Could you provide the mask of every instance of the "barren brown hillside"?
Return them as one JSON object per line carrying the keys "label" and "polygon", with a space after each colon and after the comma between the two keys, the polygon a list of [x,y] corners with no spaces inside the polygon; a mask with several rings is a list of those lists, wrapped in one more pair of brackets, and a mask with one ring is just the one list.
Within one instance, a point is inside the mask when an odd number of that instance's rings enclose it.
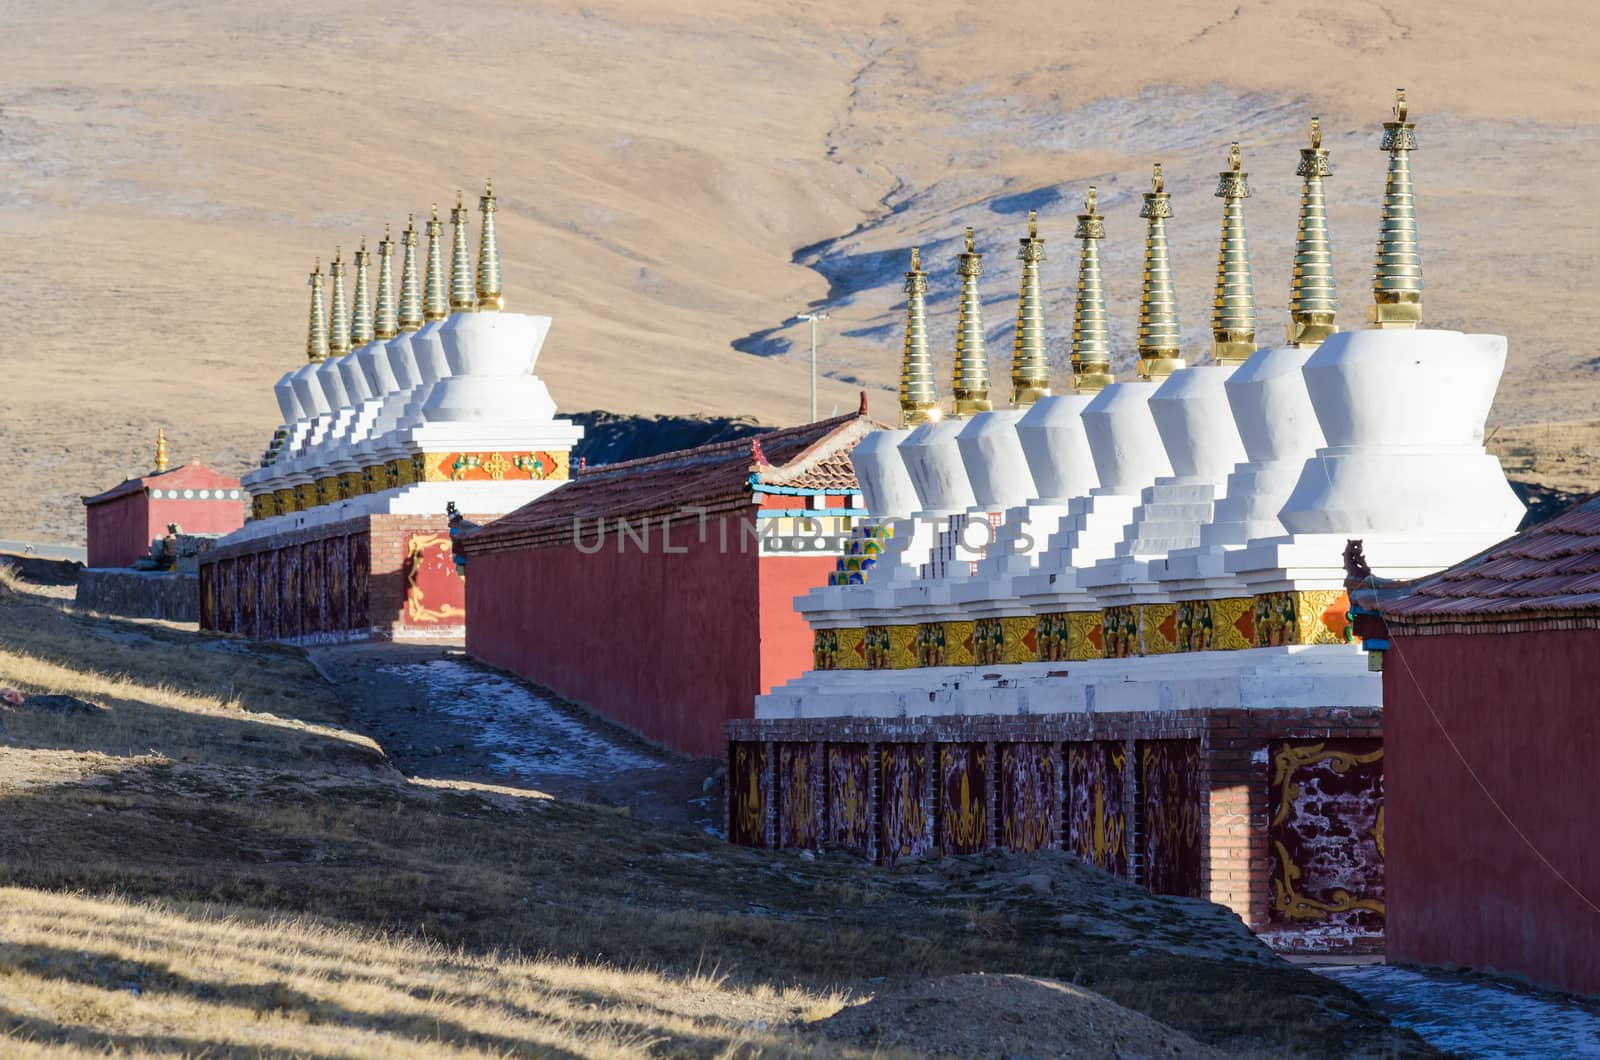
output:
{"label": "barren brown hillside", "polygon": [[1586,12],[1579,4],[1203,2],[1189,4],[776,2],[484,3],[458,9],[401,0],[316,4],[0,0],[0,227],[12,313],[0,357],[0,439],[10,470],[0,488],[0,537],[80,540],[78,498],[145,466],[156,425],[166,424],[175,451],[242,471],[277,425],[269,383],[303,356],[305,274],[313,260],[495,177],[509,308],[556,318],[539,368],[566,409],[753,414],[768,423],[806,415],[805,331],[782,323],[805,305],[825,302],[823,413],[866,386],[883,403],[896,377],[898,284],[908,245],[921,242],[934,278],[936,329],[953,335],[953,254],[960,227],[974,224],[986,261],[987,324],[997,365],[1009,348],[1018,237],[1032,207],[1050,244],[1051,345],[1062,356],[1070,330],[1071,222],[1087,182],[1098,182],[1108,219],[1107,270],[1118,341],[1131,356],[1142,236],[1136,208],[1151,160],[1164,161],[1174,199],[1179,295],[1191,358],[1202,355],[1218,213],[1211,191],[1229,139],[1242,139],[1255,193],[1248,214],[1265,337],[1281,326],[1298,188],[1292,172],[1308,115],[1320,112],[1333,150],[1332,223],[1347,324],[1361,321],[1384,169],[1376,138],[1395,85],[1407,86],[1422,145],[1415,162],[1432,324],[1509,334],[1513,353],[1494,418],[1510,424],[1590,416],[1599,365],[1583,327],[1595,280],[1600,97]]}

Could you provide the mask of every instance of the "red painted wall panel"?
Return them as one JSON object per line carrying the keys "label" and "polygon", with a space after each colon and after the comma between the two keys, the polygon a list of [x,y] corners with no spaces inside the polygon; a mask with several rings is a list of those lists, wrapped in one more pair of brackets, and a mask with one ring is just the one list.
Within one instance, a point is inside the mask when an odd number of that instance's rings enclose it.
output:
{"label": "red painted wall panel", "polygon": [[95,568],[117,568],[129,566],[149,551],[152,536],[147,533],[150,503],[144,492],[134,492],[86,508],[87,552],[88,566]]}
{"label": "red painted wall panel", "polygon": [[169,523],[177,523],[183,532],[203,534],[228,534],[244,525],[244,502],[239,500],[170,500],[164,498],[148,501],[148,539],[165,536]]}
{"label": "red painted wall panel", "polygon": [[1557,871],[1592,901],[1600,901],[1600,841],[1594,773],[1600,761],[1600,631],[1553,631],[1533,633],[1395,637],[1383,671],[1388,905],[1387,948],[1389,959],[1463,965],[1517,975],[1573,992],[1600,994],[1600,915],[1556,875]]}
{"label": "red painted wall panel", "polygon": [[[756,545],[751,539],[743,551],[738,517],[727,517],[726,550],[715,519],[709,522],[703,544],[695,520],[673,522],[670,545],[685,552],[664,554],[659,522],[650,526],[648,551],[609,530],[600,551],[586,556],[572,544],[474,555],[467,575],[467,649],[471,655],[546,686],[678,751],[717,758],[727,751],[723,725],[728,719],[751,716],[761,674],[761,632]],[[583,532],[584,548],[594,548],[596,531],[592,523]],[[809,638],[800,654],[809,663]]]}
{"label": "red painted wall panel", "polygon": [[768,556],[761,559],[759,567],[760,645],[760,692],[764,694],[811,668],[813,664],[813,637],[810,628],[794,607],[794,598],[827,583],[829,573],[835,569],[836,557],[831,556]]}

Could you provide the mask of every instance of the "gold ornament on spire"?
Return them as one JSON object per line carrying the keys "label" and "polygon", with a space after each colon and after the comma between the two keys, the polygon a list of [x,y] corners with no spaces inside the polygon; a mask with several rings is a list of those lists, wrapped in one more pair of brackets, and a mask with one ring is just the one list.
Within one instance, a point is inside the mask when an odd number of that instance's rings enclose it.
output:
{"label": "gold ornament on spire", "polygon": [[1039,268],[1039,263],[1045,260],[1044,241],[1038,235],[1036,211],[1030,211],[1028,236],[1020,241],[1019,258],[1023,264],[1011,372],[1011,402],[1014,407],[1029,407],[1040,398],[1050,395],[1050,376]]}
{"label": "gold ornament on spire", "polygon": [[419,272],[416,252],[418,236],[414,223],[414,216],[408,214],[408,225],[402,236],[403,257],[400,299],[398,311],[398,327],[401,332],[417,331],[424,323],[423,308],[419,284]]}
{"label": "gold ornament on spire", "polygon": [[1417,146],[1413,123],[1407,120],[1408,107],[1404,88],[1396,89],[1393,121],[1385,122],[1381,148],[1389,153],[1384,203],[1377,250],[1373,285],[1374,305],[1369,308],[1369,321],[1379,328],[1415,328],[1420,324],[1423,283],[1414,194],[1409,155]]}
{"label": "gold ornament on spire", "polygon": [[494,216],[497,211],[496,199],[492,189],[492,180],[486,180],[485,193],[480,198],[481,227],[479,256],[476,283],[476,303],[479,310],[502,310],[504,306],[499,256]]}
{"label": "gold ornament on spire", "polygon": [[358,348],[372,342],[374,335],[374,329],[369,282],[369,268],[370,256],[366,246],[366,237],[363,236],[354,258],[355,278],[350,331],[350,342],[353,348]]}
{"label": "gold ornament on spire", "polygon": [[443,229],[437,204],[433,204],[431,219],[425,224],[428,243],[423,315],[425,321],[443,320],[449,315],[450,309],[446,296],[441,241]]}
{"label": "gold ornament on spire", "polygon": [[328,355],[334,358],[341,357],[350,351],[350,317],[347,305],[345,289],[345,269],[342,259],[342,248],[336,247],[336,254],[330,266],[332,288],[329,311],[328,334]]}
{"label": "gold ornament on spire", "polygon": [[468,212],[464,205],[462,192],[458,189],[456,207],[450,212],[453,231],[450,306],[451,312],[470,312],[476,310],[476,292],[470,256],[468,238]]}
{"label": "gold ornament on spire", "polygon": [[1304,179],[1295,248],[1288,340],[1290,344],[1303,347],[1319,345],[1326,337],[1338,331],[1335,319],[1338,302],[1322,179],[1332,174],[1327,149],[1322,146],[1320,119],[1314,116],[1310,122],[1310,146],[1301,150],[1296,174]]}
{"label": "gold ornament on spire", "polygon": [[954,414],[958,418],[992,410],[992,403],[989,398],[989,368],[981,315],[981,299],[978,282],[982,269],[982,254],[974,251],[974,230],[968,226],[965,231],[965,251],[958,256],[958,272],[961,284],[953,378]]}
{"label": "gold ornament on spire", "polygon": [[913,247],[911,253],[911,268],[906,274],[904,290],[907,294],[907,317],[899,397],[901,412],[901,426],[910,427],[942,418],[927,335],[925,296],[927,288],[926,274],[922,271],[920,248]]}
{"label": "gold ornament on spire", "polygon": [[1095,187],[1091,186],[1087,193],[1084,213],[1078,215],[1075,237],[1081,241],[1071,356],[1075,392],[1096,393],[1113,382],[1107,314],[1098,246],[1105,233],[1103,218],[1097,211]]}
{"label": "gold ornament on spire", "polygon": [[1140,215],[1148,221],[1138,339],[1139,364],[1138,375],[1144,379],[1162,379],[1183,366],[1175,295],[1165,221],[1172,216],[1170,196],[1165,190],[1161,162],[1153,166],[1152,190],[1144,194]]}
{"label": "gold ornament on spire", "polygon": [[374,337],[379,340],[393,339],[398,331],[398,325],[392,262],[394,246],[390,226],[386,224],[383,238],[379,244],[379,275],[376,302]]}
{"label": "gold ornament on spire", "polygon": [[168,469],[168,454],[164,428],[158,428],[158,436],[156,444],[155,465],[155,471],[160,474]]}
{"label": "gold ornament on spire", "polygon": [[1243,200],[1251,195],[1238,142],[1230,144],[1229,169],[1220,173],[1215,196],[1225,200],[1212,313],[1213,363],[1220,365],[1238,365],[1256,351],[1255,331],[1257,323],[1243,212]]}
{"label": "gold ornament on spire", "polygon": [[309,314],[307,349],[307,360],[312,363],[320,363],[326,360],[329,354],[328,336],[324,295],[324,279],[318,258],[314,270],[309,274],[308,283],[312,290]]}

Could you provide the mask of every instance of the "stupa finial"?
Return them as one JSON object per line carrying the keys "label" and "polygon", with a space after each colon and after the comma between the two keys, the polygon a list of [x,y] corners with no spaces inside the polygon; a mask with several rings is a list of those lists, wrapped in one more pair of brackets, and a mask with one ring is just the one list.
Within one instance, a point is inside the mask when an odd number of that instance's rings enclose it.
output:
{"label": "stupa finial", "polygon": [[907,294],[907,314],[899,398],[901,411],[901,426],[909,427],[942,417],[928,344],[925,299],[927,287],[926,275],[922,269],[920,248],[914,247],[911,252],[911,268],[906,274],[904,290]]}
{"label": "stupa finial", "polygon": [[1369,321],[1379,328],[1416,328],[1420,323],[1423,282],[1409,153],[1417,148],[1413,123],[1407,119],[1408,108],[1404,88],[1395,90],[1394,120],[1385,122],[1381,148],[1389,153],[1384,202],[1377,249],[1373,286],[1374,303],[1369,310]]}
{"label": "stupa finial", "polygon": [[328,327],[328,356],[335,358],[348,354],[350,348],[350,317],[346,298],[345,281],[345,268],[342,258],[342,247],[336,247],[335,257],[330,265],[331,287]]}
{"label": "stupa finial", "polygon": [[1096,393],[1114,381],[1111,366],[1108,321],[1098,245],[1105,235],[1103,216],[1097,212],[1096,189],[1092,185],[1086,194],[1085,212],[1078,215],[1075,237],[1080,240],[1080,254],[1071,355],[1074,389],[1081,393]]}
{"label": "stupa finial", "polygon": [[1220,173],[1215,196],[1225,200],[1212,314],[1213,362],[1219,365],[1238,365],[1257,350],[1255,335],[1257,322],[1252,278],[1248,256],[1242,201],[1251,195],[1238,142],[1232,142],[1229,152],[1229,169]]}
{"label": "stupa finial", "polygon": [[394,245],[390,225],[386,223],[383,239],[379,242],[379,273],[376,302],[374,337],[380,340],[387,340],[395,337],[398,331],[397,313],[392,262]]}
{"label": "stupa finial", "polygon": [[432,207],[431,219],[425,224],[428,241],[427,252],[427,268],[424,289],[423,317],[425,321],[443,320],[449,315],[450,309],[446,294],[441,242],[443,229],[436,202]]}
{"label": "stupa finial", "polygon": [[482,216],[478,265],[476,284],[476,302],[479,310],[502,310],[504,305],[499,255],[494,215],[497,211],[497,204],[492,188],[492,180],[486,179],[484,195],[480,197],[479,209]]}
{"label": "stupa finial", "polygon": [[327,359],[329,351],[326,311],[324,300],[324,277],[318,257],[313,271],[309,274],[308,283],[312,290],[308,324],[307,357],[311,363],[319,363]]}
{"label": "stupa finial", "polygon": [[369,274],[370,256],[366,244],[366,237],[362,236],[359,247],[354,256],[355,277],[349,341],[354,349],[372,342],[374,335],[372,305],[370,297]]}
{"label": "stupa finial", "polygon": [[1011,369],[1012,406],[1025,407],[1050,394],[1050,376],[1039,269],[1039,263],[1045,260],[1044,241],[1038,237],[1037,212],[1030,210],[1028,236],[1020,241],[1019,258],[1022,262],[1022,277]]}
{"label": "stupa finial", "polygon": [[990,382],[978,280],[982,270],[982,254],[974,251],[974,232],[970,226],[965,229],[965,250],[958,256],[958,272],[961,285],[953,376],[954,416],[963,417],[992,409],[989,393]]}
{"label": "stupa finial", "polygon": [[158,435],[156,443],[155,463],[154,468],[157,473],[165,472],[168,468],[168,453],[164,427],[158,429]]}
{"label": "stupa finial", "polygon": [[470,257],[467,226],[468,222],[468,211],[464,205],[462,192],[458,189],[456,204],[451,213],[451,221],[453,230],[450,305],[450,312],[471,312],[477,308],[476,290]]}
{"label": "stupa finial", "polygon": [[419,270],[417,260],[418,235],[414,222],[414,215],[408,214],[407,228],[402,235],[403,260],[398,317],[398,327],[401,332],[417,331],[424,323]]}
{"label": "stupa finial", "polygon": [[1175,295],[1165,221],[1172,216],[1170,194],[1165,189],[1161,163],[1157,162],[1153,167],[1151,192],[1144,193],[1140,216],[1148,220],[1138,338],[1139,376],[1145,379],[1161,379],[1183,366]]}
{"label": "stupa finial", "polygon": [[1322,178],[1331,175],[1327,148],[1322,147],[1320,119],[1314,116],[1310,121],[1310,146],[1301,150],[1296,174],[1304,179],[1295,249],[1288,342],[1297,346],[1315,346],[1338,330],[1335,320],[1338,303]]}

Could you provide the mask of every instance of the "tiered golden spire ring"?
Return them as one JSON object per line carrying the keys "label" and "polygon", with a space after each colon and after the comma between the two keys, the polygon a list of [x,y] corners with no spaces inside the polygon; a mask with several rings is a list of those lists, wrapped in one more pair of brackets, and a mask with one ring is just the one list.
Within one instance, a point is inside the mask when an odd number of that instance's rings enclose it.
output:
{"label": "tiered golden spire ring", "polygon": [[1417,147],[1413,123],[1407,120],[1407,103],[1404,88],[1397,89],[1393,121],[1385,122],[1381,148],[1389,153],[1384,203],[1377,250],[1373,288],[1375,304],[1369,309],[1369,319],[1378,328],[1415,328],[1421,321],[1422,270],[1409,153]]}
{"label": "tiered golden spire ring", "polygon": [[1086,196],[1085,212],[1078,215],[1075,236],[1081,242],[1071,356],[1075,390],[1082,393],[1097,393],[1114,380],[1111,368],[1108,323],[1098,244],[1105,234],[1103,218],[1096,210],[1096,189],[1091,185]]}
{"label": "tiered golden spire ring", "polygon": [[168,470],[168,455],[164,427],[158,429],[158,435],[156,447],[155,466],[154,470],[159,473]]}
{"label": "tiered golden spire ring", "polygon": [[423,315],[425,321],[444,320],[449,314],[449,303],[446,297],[441,241],[443,228],[440,218],[437,204],[433,204],[431,218],[426,224],[428,243]]}
{"label": "tiered golden spire ring", "polygon": [[418,237],[414,222],[414,216],[408,214],[408,225],[402,236],[403,255],[402,276],[398,317],[398,327],[403,333],[418,330],[424,323],[416,250]]}
{"label": "tiered golden spire ring", "polygon": [[1175,295],[1166,230],[1166,220],[1172,216],[1170,194],[1165,191],[1161,164],[1155,162],[1152,177],[1152,190],[1144,194],[1140,215],[1147,220],[1147,230],[1138,340],[1139,362],[1138,374],[1144,379],[1161,379],[1183,366]]}
{"label": "tiered golden spire ring", "polygon": [[451,312],[470,312],[476,309],[476,291],[470,257],[467,228],[468,222],[468,212],[463,203],[463,194],[458,189],[456,206],[451,213],[453,232],[450,307]]}
{"label": "tiered golden spire ring", "polygon": [[390,226],[386,223],[384,236],[379,245],[379,273],[376,303],[374,337],[380,340],[387,340],[395,337],[398,327],[392,262],[394,245],[391,234]]}
{"label": "tiered golden spire ring", "polygon": [[993,409],[989,394],[989,368],[982,320],[981,301],[978,279],[982,271],[982,253],[975,252],[973,228],[965,229],[965,250],[958,257],[958,271],[961,285],[953,379],[954,415],[962,417]]}
{"label": "tiered golden spire ring", "polygon": [[309,275],[308,284],[312,290],[309,317],[307,347],[307,359],[312,363],[319,363],[327,359],[329,352],[326,312],[324,301],[324,279],[319,258],[314,269]]}
{"label": "tiered golden spire ring", "polygon": [[925,299],[927,287],[926,275],[922,270],[919,248],[911,248],[911,269],[905,275],[905,291],[907,295],[907,316],[900,388],[901,426],[910,427],[941,417],[927,334]]}
{"label": "tiered golden spire ring", "polygon": [[328,356],[341,357],[350,351],[350,320],[345,291],[345,269],[342,260],[342,249],[336,247],[336,254],[330,266],[332,288],[328,327]]}
{"label": "tiered golden spire ring", "polygon": [[480,198],[481,225],[479,257],[476,284],[476,303],[479,310],[501,310],[504,306],[500,266],[494,215],[498,211],[491,181],[486,179],[485,192]]}
{"label": "tiered golden spire ring", "polygon": [[1212,313],[1213,363],[1220,365],[1238,365],[1256,351],[1255,331],[1257,323],[1243,212],[1243,200],[1251,195],[1242,163],[1239,143],[1230,144],[1229,169],[1220,173],[1215,196],[1224,199],[1224,212]]}
{"label": "tiered golden spire ring", "polygon": [[1014,407],[1025,407],[1050,394],[1050,373],[1039,271],[1039,263],[1045,260],[1044,242],[1037,234],[1037,213],[1030,210],[1028,236],[1020,241],[1019,258],[1023,264],[1011,372],[1012,391],[1011,400]]}
{"label": "tiered golden spire ring", "polygon": [[370,255],[366,247],[366,239],[364,235],[355,256],[355,279],[350,330],[350,340],[352,347],[362,347],[373,340],[374,330],[369,282],[369,269]]}
{"label": "tiered golden spire ring", "polygon": [[1310,125],[1310,146],[1301,150],[1296,174],[1304,179],[1295,250],[1288,341],[1296,346],[1315,346],[1338,330],[1335,320],[1338,303],[1322,178],[1331,175],[1327,149],[1321,146],[1320,119],[1313,116]]}

